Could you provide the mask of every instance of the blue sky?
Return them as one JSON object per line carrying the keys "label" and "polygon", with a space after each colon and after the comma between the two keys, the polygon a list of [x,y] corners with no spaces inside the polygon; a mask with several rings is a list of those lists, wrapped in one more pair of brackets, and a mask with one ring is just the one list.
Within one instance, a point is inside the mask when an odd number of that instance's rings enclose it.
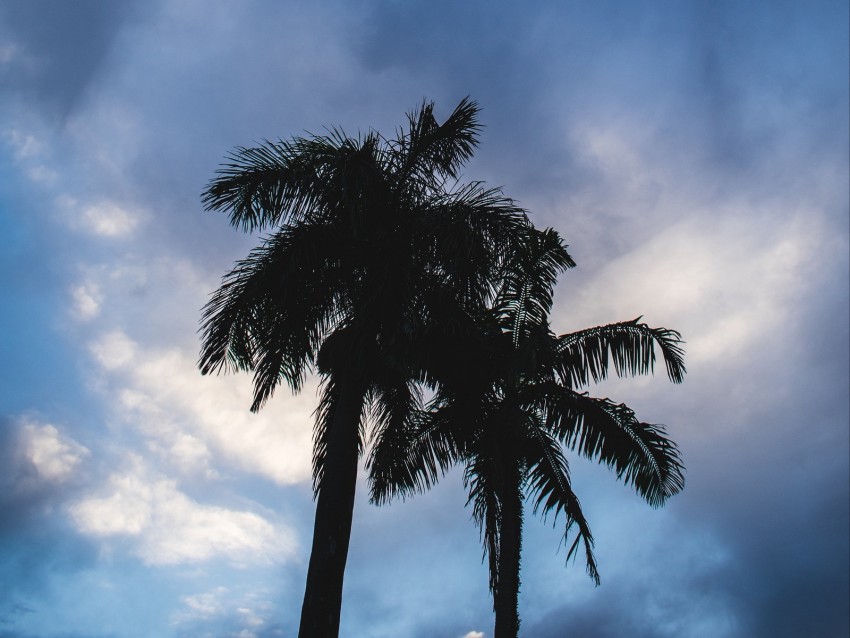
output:
{"label": "blue sky", "polygon": [[[643,420],[664,423],[681,448],[687,469],[685,490],[660,511],[649,508],[605,470],[576,458],[573,479],[596,537],[602,584],[596,589],[579,563],[565,566],[558,527],[527,517],[520,612],[526,636],[739,638],[848,635],[850,589],[848,441],[848,9],[846,1],[705,2],[339,2],[30,0],[0,4],[0,332],[0,638],[196,636],[255,638],[296,635],[312,524],[310,481],[311,413],[317,402],[315,380],[298,397],[281,390],[259,415],[250,415],[250,379],[200,376],[196,369],[200,309],[229,267],[258,241],[230,229],[223,215],[203,212],[198,196],[232,147],[339,125],[352,133],[372,127],[389,134],[423,98],[433,99],[442,118],[467,94],[482,106],[481,146],[464,177],[498,185],[528,209],[537,225],[557,228],[579,265],[559,282],[552,324],[560,332],[642,315],[648,323],[678,329],[687,340],[688,377],[680,387],[660,377],[608,382],[594,392],[629,403]],[[492,613],[479,541],[457,471],[426,496],[376,509],[359,489],[342,615],[343,636],[481,638],[492,634]]]}

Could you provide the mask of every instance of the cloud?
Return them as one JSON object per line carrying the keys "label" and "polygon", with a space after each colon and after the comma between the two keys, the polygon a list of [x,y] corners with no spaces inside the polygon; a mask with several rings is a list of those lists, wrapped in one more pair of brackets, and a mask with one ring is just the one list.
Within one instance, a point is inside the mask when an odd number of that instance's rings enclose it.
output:
{"label": "cloud", "polygon": [[[821,258],[827,254],[838,256],[842,246],[828,235],[828,227],[815,216],[799,216],[764,230],[741,216],[717,211],[712,222],[691,220],[674,225],[598,270],[581,290],[573,295],[571,314],[576,315],[575,300],[580,304],[579,312],[595,323],[623,320],[651,310],[650,322],[661,318],[664,324],[677,327],[686,336],[689,365],[700,366],[730,357],[787,328],[790,309],[817,273]],[[605,289],[605,296],[595,293]]]}
{"label": "cloud", "polygon": [[236,564],[275,562],[290,558],[295,550],[294,538],[286,528],[276,526],[255,513],[197,503],[179,490],[175,481],[162,477],[148,477],[136,458],[130,463],[137,466],[134,472],[111,475],[104,495],[87,497],[69,504],[69,513],[78,530],[85,534],[106,539],[117,536],[133,538],[134,551],[144,562],[155,565],[203,562],[221,556]]}
{"label": "cloud", "polygon": [[136,344],[126,336],[123,332],[116,330],[105,334],[90,346],[90,351],[95,358],[105,369],[110,370],[124,367],[131,363],[136,353]]}
{"label": "cloud", "polygon": [[59,427],[31,415],[12,417],[0,417],[0,538],[17,536],[19,530],[31,525],[50,527],[45,521],[60,503],[88,480],[87,463],[91,457],[91,452],[68,434],[66,427]]}
{"label": "cloud", "polygon": [[133,3],[126,0],[117,0],[106,5],[88,0],[83,0],[72,5],[56,4],[43,0],[33,0],[33,2],[5,4],[0,8],[0,40],[3,44],[3,61],[8,68],[6,80],[11,94],[18,93],[32,97],[50,110],[64,116],[76,105],[91,83],[109,52],[114,38],[120,31],[120,26],[129,14]]}
{"label": "cloud", "polygon": [[114,420],[141,434],[149,451],[181,476],[215,478],[236,471],[262,476],[284,485],[308,480],[311,473],[313,411],[316,403],[317,379],[308,379],[303,391],[295,397],[283,386],[258,415],[248,412],[253,397],[250,374],[202,376],[197,368],[197,323],[204,300],[217,284],[217,275],[207,275],[188,261],[159,256],[146,259],[127,257],[108,267],[92,264],[82,269],[81,282],[72,286],[79,301],[71,311],[71,317],[92,316],[88,321],[73,326],[95,365],[91,370],[91,383],[106,404]]}
{"label": "cloud", "polygon": [[246,409],[250,403],[250,380],[245,376],[201,376],[197,369],[195,356],[178,348],[158,349],[142,348],[121,331],[106,333],[91,345],[92,356],[103,366],[116,412],[132,422],[151,442],[152,448],[166,454],[176,469],[185,473],[209,471],[210,449],[242,471],[263,475],[283,485],[298,482],[309,478],[313,398],[308,389],[299,397],[281,397],[257,416]]}
{"label": "cloud", "polygon": [[287,635],[274,620],[276,606],[269,598],[269,592],[262,589],[250,590],[229,586],[219,586],[210,590],[182,597],[183,608],[173,616],[174,623],[181,629],[181,635],[226,636],[233,638],[269,638]]}
{"label": "cloud", "polygon": [[6,144],[11,149],[15,165],[23,169],[24,173],[32,182],[46,186],[55,182],[58,176],[54,166],[50,165],[50,154],[44,139],[40,136],[16,126],[12,126],[2,131]]}
{"label": "cloud", "polygon": [[71,476],[79,464],[90,454],[89,450],[69,437],[61,434],[54,425],[28,422],[22,427],[21,436],[21,450],[27,460],[31,462],[36,469],[40,477],[51,482],[63,482]]}
{"label": "cloud", "polygon": [[139,214],[134,214],[112,202],[104,202],[88,206],[82,210],[81,219],[86,229],[95,234],[107,237],[123,237],[131,234],[139,222]]}
{"label": "cloud", "polygon": [[95,318],[99,313],[101,308],[101,298],[97,284],[87,282],[82,284],[71,287],[70,292],[72,299],[72,313],[78,320],[85,321]]}
{"label": "cloud", "polygon": [[66,195],[59,198],[59,204],[72,227],[92,236],[110,239],[124,239],[130,237],[146,216],[141,210],[131,210],[128,206],[109,200],[105,200],[94,203],[84,203],[77,201],[74,197]]}

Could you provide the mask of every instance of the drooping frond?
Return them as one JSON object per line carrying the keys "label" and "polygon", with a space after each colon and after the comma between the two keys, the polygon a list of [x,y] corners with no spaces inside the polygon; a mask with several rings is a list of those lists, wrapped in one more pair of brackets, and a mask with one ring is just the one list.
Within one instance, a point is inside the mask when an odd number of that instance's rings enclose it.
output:
{"label": "drooping frond", "polygon": [[673,383],[682,383],[685,374],[684,355],[681,336],[678,332],[664,328],[651,328],[641,322],[639,317],[631,321],[610,324],[563,335],[558,338],[558,351],[559,355],[558,370],[563,382],[575,388],[586,386],[590,381],[597,382],[608,377],[609,362],[613,363],[615,373],[619,376],[650,374],[654,371],[656,345],[660,348],[665,362],[668,376]]}
{"label": "drooping frond", "polygon": [[671,496],[681,491],[684,485],[683,467],[677,446],[667,437],[663,426],[639,422],[629,407],[606,399],[595,398],[564,388],[553,389],[547,412],[547,423],[568,447],[592,460],[604,463],[615,471],[617,478],[632,486],[652,506],[660,506]]}
{"label": "drooping frond", "polygon": [[528,453],[529,465],[528,476],[529,496],[532,500],[534,513],[540,511],[545,519],[552,512],[555,523],[562,512],[566,520],[564,535],[565,546],[569,541],[570,532],[574,525],[579,529],[576,538],[568,546],[567,561],[576,555],[580,542],[584,545],[586,569],[589,575],[598,586],[600,579],[593,551],[593,538],[577,497],[572,490],[568,463],[557,440],[543,427],[534,427],[529,430]]}
{"label": "drooping frond", "polygon": [[223,278],[222,284],[202,310],[202,347],[199,366],[203,374],[232,370],[254,370],[255,397],[252,409],[256,411],[267,400],[282,378],[295,390],[300,388],[305,372],[325,334],[338,319],[336,312],[339,306],[332,285],[339,275],[339,264],[334,251],[338,238],[330,227],[306,224],[294,224],[278,232],[253,251]]}
{"label": "drooping frond", "polygon": [[489,567],[489,583],[491,592],[495,592],[499,579],[499,561],[502,513],[502,503],[497,496],[503,491],[500,482],[502,475],[502,459],[493,437],[488,437],[479,446],[476,454],[468,460],[463,481],[468,489],[468,499],[467,504],[472,503],[473,509],[473,520],[479,528]]}
{"label": "drooping frond", "polygon": [[384,504],[397,495],[403,499],[414,494],[424,492],[431,488],[459,458],[457,442],[449,422],[438,414],[421,411],[414,411],[407,415],[405,423],[391,427],[385,427],[376,438],[378,442],[373,448],[367,467],[370,473],[370,499],[377,504]]}

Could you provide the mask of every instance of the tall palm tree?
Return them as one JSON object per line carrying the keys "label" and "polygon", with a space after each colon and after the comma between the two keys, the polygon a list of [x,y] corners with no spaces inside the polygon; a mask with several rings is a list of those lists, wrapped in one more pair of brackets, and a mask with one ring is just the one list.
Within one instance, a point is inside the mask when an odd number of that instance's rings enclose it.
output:
{"label": "tall palm tree", "polygon": [[317,507],[299,637],[338,636],[343,579],[351,528],[358,458],[363,446],[366,416],[372,413],[382,432],[405,426],[420,400],[419,383],[427,381],[426,362],[431,336],[450,329],[459,310],[481,308],[488,302],[503,258],[520,241],[529,224],[525,213],[497,189],[486,189],[480,182],[459,183],[459,172],[477,145],[477,104],[465,98],[442,124],[437,124],[431,102],[408,114],[408,125],[391,140],[372,130],[353,139],[341,131],[235,150],[202,196],[207,209],[227,211],[232,225],[247,231],[272,231],[261,244],[231,270],[203,310],[201,372],[252,371],[255,395],[251,410],[258,411],[282,381],[298,392],[308,370],[317,369],[324,382],[314,430],[313,473]]}
{"label": "tall palm tree", "polygon": [[490,585],[494,600],[495,638],[516,637],[519,628],[518,601],[524,499],[530,497],[534,511],[566,515],[565,541],[574,525],[578,532],[567,553],[568,561],[583,544],[588,574],[599,584],[591,531],[572,488],[563,445],[606,465],[655,507],[683,488],[682,468],[677,449],[660,426],[639,422],[629,407],[579,392],[580,387],[606,378],[611,363],[618,376],[651,373],[655,362],[654,345],[661,349],[671,381],[681,382],[685,371],[678,332],[651,328],[636,320],[608,325],[557,337],[549,329],[548,318],[557,274],[574,265],[558,235],[551,229],[530,235],[522,251],[509,263],[491,311],[480,317],[476,334],[465,338],[466,345],[439,372],[441,384],[427,412],[421,412],[415,428],[387,433],[370,458],[373,500],[378,502],[428,489],[455,461],[465,464],[464,480],[489,561]]}

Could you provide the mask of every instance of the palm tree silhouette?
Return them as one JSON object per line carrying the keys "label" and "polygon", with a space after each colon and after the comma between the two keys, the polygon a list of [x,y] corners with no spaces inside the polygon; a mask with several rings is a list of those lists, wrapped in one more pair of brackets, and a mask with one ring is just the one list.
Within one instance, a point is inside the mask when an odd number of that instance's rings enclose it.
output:
{"label": "palm tree silhouette", "polygon": [[271,230],[271,234],[228,273],[203,310],[201,372],[252,371],[255,394],[251,410],[258,411],[282,380],[298,392],[309,369],[316,369],[324,381],[315,423],[313,473],[317,507],[299,637],[338,636],[343,578],[351,530],[358,457],[363,448],[367,413],[380,434],[406,427],[421,402],[420,383],[428,381],[428,351],[464,312],[476,312],[487,304],[504,257],[521,241],[529,225],[525,213],[497,189],[488,189],[478,182],[460,184],[459,172],[478,144],[477,104],[464,98],[442,125],[435,120],[431,102],[408,114],[407,127],[390,140],[373,131],[352,139],[341,130],[235,150],[202,195],[206,209],[228,211],[231,224],[245,232]]}
{"label": "palm tree silhouette", "polygon": [[619,376],[651,373],[655,362],[654,345],[660,346],[670,380],[681,383],[684,373],[680,335],[672,330],[650,328],[638,320],[617,323],[556,337],[549,328],[548,319],[557,274],[574,265],[557,233],[551,230],[531,233],[522,251],[509,262],[491,310],[479,317],[476,331],[454,345],[450,359],[439,371],[441,384],[427,411],[421,412],[414,428],[389,432],[374,450],[370,462],[373,501],[380,503],[427,489],[456,461],[465,464],[464,479],[487,556],[495,611],[495,638],[516,637],[519,628],[518,601],[524,499],[530,497],[535,512],[566,515],[565,541],[574,525],[578,532],[567,553],[568,561],[583,544],[588,574],[599,584],[591,532],[570,482],[569,467],[561,444],[610,467],[654,507],[682,489],[684,482],[678,451],[660,426],[639,422],[627,406],[578,392],[578,388],[606,378],[610,365]]}

